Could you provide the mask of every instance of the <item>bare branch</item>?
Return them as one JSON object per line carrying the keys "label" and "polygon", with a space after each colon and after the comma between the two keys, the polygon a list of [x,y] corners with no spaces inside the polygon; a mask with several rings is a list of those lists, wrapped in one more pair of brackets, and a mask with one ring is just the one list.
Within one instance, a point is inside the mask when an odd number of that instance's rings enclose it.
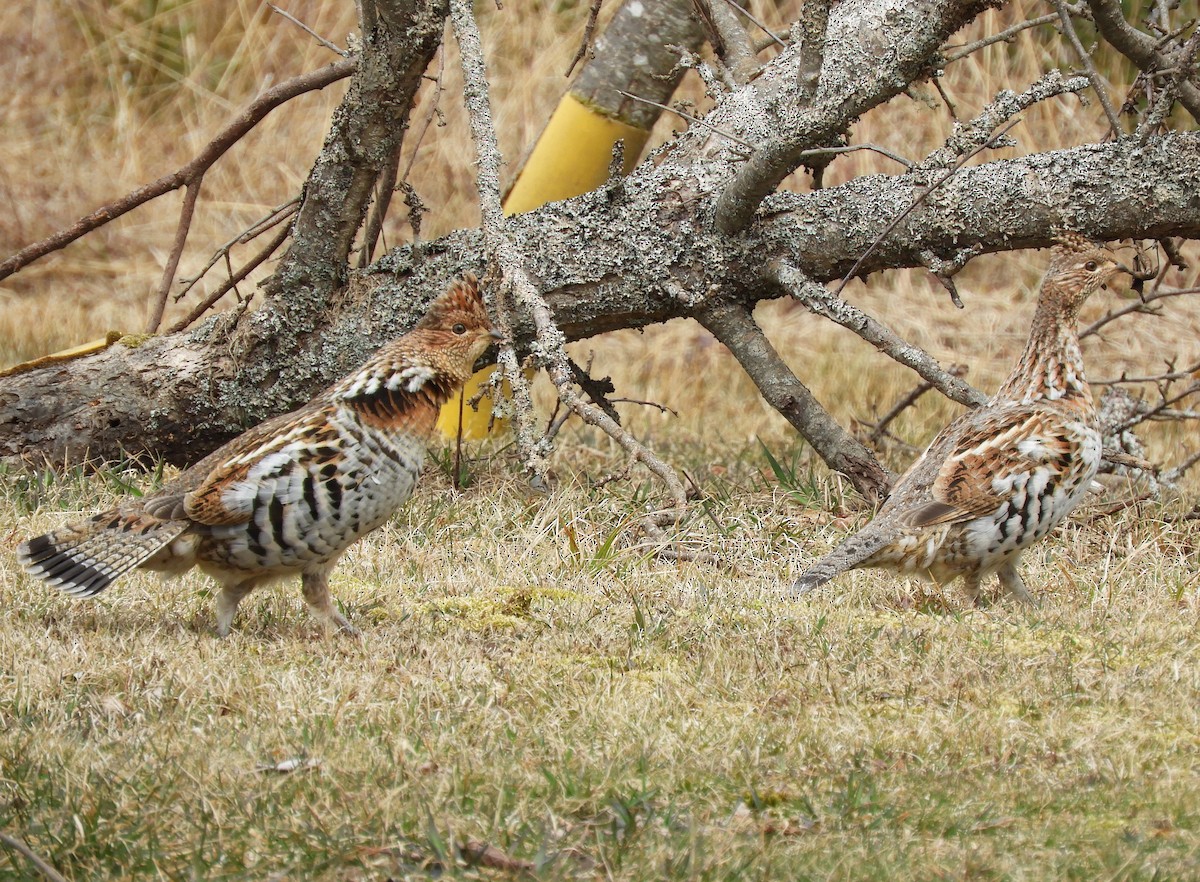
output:
{"label": "bare branch", "polygon": [[564,76],[570,77],[578,63],[587,55],[593,38],[603,0],[592,0],[580,45]]}
{"label": "bare branch", "polygon": [[1066,36],[1080,61],[1083,65],[1093,90],[1099,99],[1109,123],[1113,137],[1118,139],[1123,134],[1117,113],[1113,105],[1103,79],[1096,68],[1090,55],[1082,44],[1075,30],[1070,10],[1064,0],[1052,0],[1060,20],[1062,33]]}
{"label": "bare branch", "polygon": [[23,840],[0,831],[0,842],[24,856],[44,877],[52,882],[66,882],[65,878],[43,858],[31,849]]}
{"label": "bare branch", "polygon": [[[1177,65],[1160,55],[1160,44],[1158,40],[1130,26],[1124,17],[1119,0],[1087,0],[1096,27],[1110,44],[1129,59],[1142,71],[1148,74],[1158,70],[1172,68]],[[1200,89],[1190,79],[1179,83],[1179,101],[1196,120],[1200,121]]]}
{"label": "bare branch", "polygon": [[642,103],[673,113],[690,122],[741,145],[749,150],[753,150],[754,146],[732,134],[724,132],[701,119],[688,114],[676,108],[618,89],[614,91],[624,96]]}
{"label": "bare branch", "polygon": [[1156,310],[1150,306],[1155,302],[1181,296],[1200,294],[1200,288],[1188,288],[1184,289],[1160,289],[1156,291],[1117,309],[1110,311],[1080,332],[1079,336],[1081,340],[1087,337],[1098,333],[1111,322],[1128,315],[1141,313],[1156,314]]}
{"label": "bare branch", "polygon": [[246,244],[294,215],[298,209],[300,198],[296,197],[271,210],[267,215],[217,248],[204,266],[193,277],[180,279],[182,289],[174,295],[173,302],[179,302],[220,260],[225,259],[227,263],[231,249],[237,244]]}
{"label": "bare branch", "polygon": [[933,358],[922,349],[908,342],[893,331],[835,294],[831,293],[788,262],[779,259],[771,265],[772,274],[779,284],[813,313],[823,316],[852,331],[880,351],[912,370],[949,398],[967,406],[977,406],[987,401],[987,396],[972,387],[959,377],[941,368]]}
{"label": "bare branch", "polygon": [[750,80],[761,68],[761,63],[757,58],[746,31],[733,13],[727,0],[694,0],[696,7],[704,14],[703,19],[713,32],[710,37],[716,55],[730,72],[736,84],[741,85]]}
{"label": "bare branch", "polygon": [[349,57],[350,53],[323,37],[303,22],[284,10],[272,3],[268,2],[265,4],[275,12],[307,33],[315,39],[319,44],[343,57]]}
{"label": "bare branch", "polygon": [[[777,82],[764,83],[757,101],[760,117],[756,127],[763,139],[751,138],[758,149],[737,169],[717,200],[715,225],[726,236],[746,229],[764,198],[802,162],[800,155],[807,149],[835,144],[859,115],[907,88],[912,81],[923,75],[941,43],[985,8],[985,0],[920,0],[891,7],[887,17],[890,33],[900,40],[884,56],[859,44],[871,27],[851,12],[827,21],[827,45],[839,45],[840,64],[822,64],[826,81],[817,100],[811,102],[797,89],[785,92]],[[859,52],[873,52],[875,63],[859,66],[845,63],[860,58]],[[780,54],[779,58],[793,60],[794,47]],[[838,10],[849,10],[852,4],[842,4]]]}
{"label": "bare branch", "polygon": [[172,334],[179,332],[187,328],[200,318],[227,294],[277,251],[287,239],[291,231],[289,226],[285,226],[256,254],[235,273],[231,273],[228,278],[185,317],[170,327],[166,333]]}
{"label": "bare branch", "polygon": [[[1188,456],[1178,464],[1160,475],[1160,480],[1168,485],[1177,483],[1190,468],[1200,461],[1200,450],[1197,450]],[[1199,503],[1195,512],[1196,516],[1200,516],[1200,505]]]}
{"label": "bare branch", "polygon": [[877,501],[885,495],[893,478],[871,452],[837,423],[788,367],[754,320],[749,310],[743,305],[715,298],[694,308],[695,317],[731,352],[754,382],[765,399],[794,426],[828,465],[846,475],[858,491],[869,501]]}
{"label": "bare branch", "polygon": [[505,289],[511,292],[518,309],[532,315],[537,331],[536,354],[554,383],[562,402],[590,424],[597,426],[619,443],[626,452],[640,461],[666,485],[674,504],[671,520],[678,521],[686,510],[686,492],[674,471],[655,456],[599,408],[575,393],[569,361],[564,350],[566,338],[555,324],[549,308],[525,270],[522,257],[507,233],[501,202],[499,175],[501,159],[492,122],[489,94],[480,38],[469,0],[450,0],[451,17],[459,46],[464,79],[464,92],[478,159],[477,180],[485,242],[501,270]]}
{"label": "bare branch", "polygon": [[397,185],[399,163],[404,142],[399,142],[386,162],[375,187],[375,195],[364,233],[358,263],[360,269],[365,268],[370,263],[382,232],[392,197]]}
{"label": "bare branch", "polygon": [[903,211],[896,215],[867,249],[855,262],[842,279],[835,294],[840,294],[851,279],[855,277],[863,263],[875,250],[884,239],[913,211],[917,208],[936,190],[952,178],[974,156],[997,143],[1020,120],[1014,120],[1005,125],[993,138],[975,148],[969,153],[963,156],[950,168],[918,195]]}
{"label": "bare branch", "polygon": [[357,67],[357,59],[348,59],[292,79],[273,87],[255,98],[237,118],[214,137],[199,155],[185,166],[103,206],[70,226],[39,242],[27,246],[0,263],[0,281],[40,258],[62,248],[93,230],[170,191],[188,185],[200,177],[231,147],[236,143],[273,109],[299,95],[321,89],[350,75]]}
{"label": "bare branch", "polygon": [[[930,155],[921,165],[931,169],[948,162],[956,154],[958,159],[893,219],[859,258],[845,275],[835,293],[839,295],[850,279],[854,278],[863,263],[893,230],[936,190],[957,174],[969,160],[981,152],[999,144],[1004,136],[1019,120],[1011,120],[1013,116],[1034,104],[1052,97],[1085,88],[1088,81],[1080,77],[1064,80],[1060,71],[1053,70],[1043,76],[1019,96],[1007,91],[1002,92],[968,125],[956,128],[954,133],[942,148]],[[1006,120],[1010,121],[998,131],[994,130]],[[952,294],[956,296],[953,286],[949,286]]]}
{"label": "bare branch", "polygon": [[864,143],[837,147],[815,148],[805,151],[800,155],[802,159],[806,159],[824,156],[832,156],[865,150],[878,153],[904,166],[910,171],[915,168],[915,163],[890,150],[874,144]]}
{"label": "bare branch", "polygon": [[146,333],[155,333],[160,325],[170,291],[187,238],[203,179],[203,170],[187,184],[174,239],[163,273],[146,329]]}
{"label": "bare branch", "polygon": [[830,5],[829,0],[805,0],[800,20],[801,40],[798,83],[802,98],[807,104],[817,94],[825,49],[825,41]]}
{"label": "bare branch", "polygon": [[971,43],[956,47],[959,50],[945,55],[944,63],[949,64],[962,59],[990,45],[1001,42],[1010,42],[1022,31],[1059,20],[1059,13],[1051,13],[1035,18],[1020,22],[1004,30]]}
{"label": "bare branch", "polygon": [[[887,433],[887,428],[900,414],[913,405],[926,393],[935,388],[932,382],[922,381],[914,386],[911,390],[900,398],[874,425],[868,439],[873,444],[878,444]],[[966,365],[953,364],[947,372],[952,376],[961,378],[967,371]]]}
{"label": "bare branch", "polygon": [[1177,100],[1181,89],[1194,69],[1197,50],[1200,46],[1200,31],[1196,31],[1175,53],[1176,67],[1159,71],[1164,81],[1159,84],[1159,91],[1138,127],[1137,135],[1143,144],[1151,136],[1159,131]]}
{"label": "bare branch", "polygon": [[[783,48],[787,48],[787,44],[783,38],[771,30],[760,20],[744,7],[733,0],[724,0],[727,4],[735,9],[743,15],[757,27],[773,42]],[[752,47],[752,52],[757,52],[758,50]]]}

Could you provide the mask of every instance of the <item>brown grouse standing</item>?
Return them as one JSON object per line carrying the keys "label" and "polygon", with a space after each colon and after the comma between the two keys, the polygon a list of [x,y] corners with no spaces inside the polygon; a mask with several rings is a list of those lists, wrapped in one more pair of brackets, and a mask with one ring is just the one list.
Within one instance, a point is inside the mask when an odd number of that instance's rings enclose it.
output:
{"label": "brown grouse standing", "polygon": [[1054,529],[1083,498],[1101,460],[1101,441],[1090,391],[1085,378],[1076,327],[1078,310],[1088,296],[1125,270],[1110,249],[1070,233],[1059,240],[1042,283],[1028,341],[1022,356],[999,391],[982,407],[963,414],[946,427],[897,482],[890,496],[873,521],[803,573],[794,584],[793,594],[800,595],[853,568],[877,567],[926,576],[943,585],[961,575],[973,601],[978,602],[981,582],[995,572],[1003,588],[1024,603],[1032,600],[1016,568],[1022,552]]}
{"label": "brown grouse standing", "polygon": [[411,332],[384,346],[360,368],[299,409],[257,425],[202,460],[153,495],[128,502],[80,523],[31,539],[18,547],[19,562],[32,574],[78,597],[94,596],[127,570],[137,567],[179,574],[197,565],[221,584],[217,605],[217,631],[228,635],[239,602],[255,587],[299,573],[306,602],[316,617],[353,634],[354,629],[331,603],[327,579],[340,554],[355,541],[383,524],[411,495],[423,461],[425,441],[433,429],[440,408],[470,376],[474,363],[498,334],[492,328],[474,277],[468,277],[440,296]]}

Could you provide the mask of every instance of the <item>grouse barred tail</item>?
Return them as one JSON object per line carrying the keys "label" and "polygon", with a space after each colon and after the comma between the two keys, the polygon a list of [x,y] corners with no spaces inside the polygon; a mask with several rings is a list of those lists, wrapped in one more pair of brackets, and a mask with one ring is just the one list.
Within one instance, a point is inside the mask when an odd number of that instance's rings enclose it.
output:
{"label": "grouse barred tail", "polygon": [[868,527],[844,540],[839,546],[800,575],[793,584],[792,596],[797,597],[814,589],[847,571],[857,568],[888,544],[894,537],[882,527],[872,530]]}
{"label": "grouse barred tail", "polygon": [[1086,298],[1125,270],[1108,248],[1070,233],[1058,241],[1039,293],[1038,302],[1026,348],[1001,389],[983,406],[960,416],[944,429],[902,477],[872,523],[808,569],[795,583],[794,594],[802,593],[847,570],[862,567],[878,567],[928,577],[945,584],[961,575],[973,600],[978,600],[981,582],[995,573],[1003,587],[1020,601],[1032,600],[1016,568],[1022,553],[1056,527],[1083,498],[1101,459],[1101,441],[1090,391],[1085,378],[1076,328],[1078,310]]}
{"label": "grouse barred tail", "polygon": [[382,524],[410,497],[423,461],[425,443],[442,406],[470,376],[475,362],[496,338],[474,277],[467,277],[436,299],[414,330],[384,346],[360,368],[299,409],[254,427],[184,472],[157,493],[21,544],[18,560],[32,574],[77,596],[93,596],[134,566],[178,574],[196,565],[218,581],[217,631],[224,636],[229,631],[239,602],[255,587],[279,578],[300,575],[306,604],[319,619],[348,631],[355,630],[334,606],[328,590],[328,576],[344,549]]}
{"label": "grouse barred tail", "polygon": [[143,564],[188,528],[187,522],[170,521],[166,522],[138,513],[129,513],[113,510],[97,515],[85,522],[32,538],[17,547],[18,562],[31,574],[75,597],[89,597],[100,593],[122,574]]}

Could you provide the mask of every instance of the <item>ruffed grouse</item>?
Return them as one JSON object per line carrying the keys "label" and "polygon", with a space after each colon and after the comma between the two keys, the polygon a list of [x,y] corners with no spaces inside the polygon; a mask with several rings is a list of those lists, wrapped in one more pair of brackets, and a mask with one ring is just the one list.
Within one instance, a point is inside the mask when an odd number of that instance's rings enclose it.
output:
{"label": "ruffed grouse", "polygon": [[1072,233],[1060,238],[1042,282],[1030,335],[1023,353],[1005,383],[986,404],[953,420],[903,475],[873,521],[803,573],[794,584],[793,594],[800,595],[853,568],[878,567],[926,576],[943,585],[962,575],[971,599],[978,603],[981,582],[995,572],[1001,585],[1021,602],[1032,600],[1016,568],[1022,552],[1054,529],[1083,498],[1101,462],[1101,441],[1090,391],[1085,378],[1076,327],[1078,310],[1088,296],[1125,270],[1109,249]]}
{"label": "ruffed grouse", "polygon": [[380,526],[411,496],[424,456],[424,445],[441,407],[462,385],[495,336],[474,277],[466,277],[440,296],[411,332],[383,346],[361,368],[323,392],[305,406],[252,428],[187,470],[157,492],[62,529],[29,540],[18,547],[18,560],[30,573],[78,597],[94,596],[135,566],[177,575],[197,565],[222,586],[216,601],[218,633],[227,636],[239,602],[255,587],[299,573],[306,603],[316,617],[353,634],[354,629],[331,603],[327,579],[339,556],[358,539]]}

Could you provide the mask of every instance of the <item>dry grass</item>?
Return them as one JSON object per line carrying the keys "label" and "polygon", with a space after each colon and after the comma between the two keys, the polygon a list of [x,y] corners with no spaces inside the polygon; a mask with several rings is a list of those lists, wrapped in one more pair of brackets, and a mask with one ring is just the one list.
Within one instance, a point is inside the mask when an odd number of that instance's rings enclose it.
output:
{"label": "dry grass", "polygon": [[[20,835],[71,878],[368,879],[499,874],[454,863],[454,843],[479,839],[533,864],[537,878],[1136,879],[1189,877],[1200,858],[1200,653],[1195,521],[1178,521],[1179,500],[1099,518],[1085,513],[1028,556],[1027,580],[1045,600],[1040,609],[965,610],[960,596],[870,573],[850,574],[802,605],[780,601],[786,578],[854,526],[853,498],[808,455],[724,351],[693,323],[577,344],[628,396],[664,402],[677,416],[623,404],[630,424],[703,487],[706,499],[684,531],[691,542],[723,552],[730,569],[664,565],[622,541],[655,488],[643,474],[597,491],[594,481],[625,466],[610,441],[590,430],[568,426],[556,457],[559,487],[550,498],[527,494],[506,451],[473,464],[474,485],[457,495],[435,467],[399,518],[352,549],[334,577],[334,592],[366,633],[359,642],[319,635],[290,584],[250,598],[230,640],[213,639],[210,587],[201,576],[165,584],[138,574],[92,603],[73,603],[18,574],[11,554],[0,554],[0,603],[12,612],[0,635],[0,829]],[[147,22],[143,4],[81,1],[69,7],[21,2],[0,8],[0,30],[17,50],[0,54],[6,80],[0,160],[0,252],[7,253],[187,159],[233,110],[266,85],[329,60],[304,34],[248,1],[162,3]],[[15,361],[141,323],[171,236],[177,203],[165,199],[0,286],[0,361]],[[968,308],[960,314],[922,273],[884,273],[848,294],[945,362],[968,361],[973,382],[992,389],[1022,342],[1041,257],[1019,254],[978,259],[959,280]],[[278,111],[212,174],[183,271],[299,187],[340,90],[334,88]],[[533,138],[560,91],[587,4],[532,3],[480,9],[493,62],[499,125],[510,158]],[[759,310],[779,348],[842,418],[872,419],[913,383],[912,376],[827,324],[780,303]],[[117,471],[93,477],[3,477],[0,524],[6,547],[154,480]],[[452,57],[447,63],[446,123],[422,142],[412,178],[431,211],[427,236],[474,222],[473,185]],[[1086,347],[1092,375],[1154,370],[1169,352],[1195,359],[1200,315],[1182,303],[1164,320],[1128,320]],[[1055,59],[1030,34],[950,71],[946,89],[966,115],[1002,85],[1020,89]],[[917,156],[949,132],[948,116],[904,97],[862,119],[854,135]],[[1099,110],[1064,100],[1015,129],[1025,152],[1066,145],[1102,131]],[[289,10],[337,41],[353,28],[350,5],[290,2]],[[929,396],[896,426],[911,443],[924,442],[955,410]],[[885,160],[859,153],[833,163],[829,180],[893,169]],[[1195,445],[1194,431],[1166,428],[1150,437],[1154,457]],[[19,856],[0,851],[0,877],[29,877]],[[297,758],[314,763],[289,773],[259,769]],[[387,241],[404,241],[409,229],[396,220]],[[768,466],[764,443],[781,465],[784,481]],[[772,22],[789,15],[754,4]]]}

